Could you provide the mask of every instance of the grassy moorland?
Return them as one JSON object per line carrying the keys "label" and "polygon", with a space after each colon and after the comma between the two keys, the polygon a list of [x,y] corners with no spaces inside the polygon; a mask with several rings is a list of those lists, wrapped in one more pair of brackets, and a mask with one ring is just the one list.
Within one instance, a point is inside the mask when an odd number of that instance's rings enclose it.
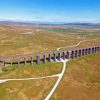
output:
{"label": "grassy moorland", "polygon": [[42,52],[51,51],[53,48],[53,50],[58,47],[61,46],[69,45],[76,42],[80,40],[81,39],[74,38],[77,36],[72,36],[68,35],[66,36],[62,34],[53,33],[42,29],[31,27],[33,28],[22,26],[0,26],[0,55],[5,55],[22,54],[33,53],[37,53],[41,51]]}
{"label": "grassy moorland", "polygon": [[56,78],[47,78],[49,79],[36,80],[20,81],[9,81],[3,84],[0,84],[0,100],[42,100],[46,97],[56,81]]}
{"label": "grassy moorland", "polygon": [[[4,25],[0,24],[0,56],[10,55],[19,54],[23,54],[36,53],[49,51],[54,50],[56,50],[56,48],[63,47],[70,45],[71,45],[75,44],[84,39],[85,36],[88,41],[88,39],[99,38],[100,36],[100,30],[98,30],[95,28],[91,28],[73,27],[67,27],[69,26],[63,27],[45,27],[47,28],[41,27],[34,27],[34,25],[18,25],[14,24],[8,25]],[[94,44],[96,44],[100,43],[100,41],[98,41]],[[90,42],[93,46],[94,42]],[[84,46],[86,46],[85,44]]]}
{"label": "grassy moorland", "polygon": [[[95,54],[72,60],[71,61],[67,63],[67,68],[65,72],[64,76],[52,97],[51,100],[65,100],[67,97],[67,100],[99,100],[100,98],[100,66],[100,60],[99,62],[100,57],[100,53],[96,53],[98,54]],[[38,80],[20,81],[10,81],[0,84],[0,99],[5,100],[42,100],[47,96],[49,92],[52,88],[57,79],[58,78],[48,78],[46,79]],[[62,64],[56,63],[49,63],[51,64],[42,65],[33,67],[33,68],[27,66],[26,68],[20,67],[22,68],[17,69],[17,68],[13,71],[9,71],[5,74],[2,74],[1,77],[4,78],[9,78],[34,77],[55,74],[60,72],[62,68]],[[18,75],[17,73],[18,71]]]}
{"label": "grassy moorland", "polygon": [[[47,28],[41,27],[35,27],[31,25],[27,26],[28,25],[1,25],[0,23],[0,56],[11,55],[18,54],[22,54],[37,53],[49,51],[54,50],[56,50],[56,48],[63,47],[76,44],[80,41],[84,40],[84,37],[86,37],[85,39],[90,41],[85,41],[80,44],[77,48],[99,45],[100,45],[100,40],[90,40],[96,38],[100,38],[100,30],[96,29],[96,26],[95,28],[73,27],[45,27]],[[60,83],[51,100],[99,100],[100,98],[100,66],[100,53],[96,53],[98,54],[91,55],[76,59],[72,60],[67,64],[67,68],[64,76]],[[45,98],[46,97],[53,86],[57,79],[58,78],[49,78],[45,79],[39,80],[17,81],[10,81],[0,84],[0,100],[41,100]],[[62,68],[62,63],[46,63],[48,64],[34,65],[33,67],[28,64],[25,68],[22,64],[18,69],[17,65],[14,65],[11,67],[4,68],[5,72],[1,73],[0,74],[0,79],[15,78],[20,78],[37,77],[49,75],[56,74],[60,72]],[[68,49],[73,49],[71,48],[65,48]],[[2,65],[1,63],[0,68]]]}
{"label": "grassy moorland", "polygon": [[[37,80],[20,81],[9,81],[5,83],[1,84],[0,85],[0,100],[31,100],[29,99],[34,100],[41,100],[46,97],[53,86],[57,79],[56,77],[54,78],[49,78]],[[0,75],[0,79],[15,78],[25,78],[40,77],[49,75],[53,75],[61,72],[62,67],[62,63],[46,63],[48,64],[34,65],[33,67],[29,65],[28,64],[25,68],[22,64],[20,68],[19,68],[15,66],[10,67],[12,68],[16,67],[14,68],[16,69],[12,70],[8,68],[7,72],[5,72],[1,74]]]}
{"label": "grassy moorland", "polygon": [[58,87],[51,100],[65,100],[65,97],[68,100],[99,100],[100,98],[100,53],[98,53],[96,54],[87,56],[73,60],[70,61],[67,66],[68,66],[68,67],[63,78]]}

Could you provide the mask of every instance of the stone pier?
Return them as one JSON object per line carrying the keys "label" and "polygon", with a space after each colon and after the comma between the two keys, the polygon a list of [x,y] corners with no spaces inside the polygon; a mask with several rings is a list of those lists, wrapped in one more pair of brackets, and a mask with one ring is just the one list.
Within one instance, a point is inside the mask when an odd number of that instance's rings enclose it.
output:
{"label": "stone pier", "polygon": [[58,59],[60,62],[61,58],[61,52],[58,52]]}
{"label": "stone pier", "polygon": [[74,58],[74,54],[75,54],[73,50],[71,52],[71,58],[73,59]]}
{"label": "stone pier", "polygon": [[56,52],[54,52],[53,55],[53,60],[56,61]]}
{"label": "stone pier", "polygon": [[20,57],[18,57],[18,67],[20,67]]}
{"label": "stone pier", "polygon": [[79,53],[79,57],[83,56],[82,55],[82,50],[80,48]]}
{"label": "stone pier", "polygon": [[40,64],[40,55],[37,55],[36,58],[37,58],[36,61],[37,64]]}
{"label": "stone pier", "polygon": [[70,54],[68,50],[67,53],[67,59],[70,59]]}
{"label": "stone pier", "polygon": [[85,55],[89,54],[88,53],[88,49],[86,47],[85,51]]}
{"label": "stone pier", "polygon": [[87,49],[89,50],[88,53],[89,54],[91,54],[91,48]]}
{"label": "stone pier", "polygon": [[75,58],[79,57],[78,56],[78,50],[75,50]]}
{"label": "stone pier", "polygon": [[31,66],[33,66],[33,56],[30,57],[31,61]]}
{"label": "stone pier", "polygon": [[94,47],[94,53],[96,53],[96,47]]}
{"label": "stone pier", "polygon": [[43,62],[45,65],[46,61],[46,54],[43,54]]}
{"label": "stone pier", "polygon": [[94,50],[94,46],[92,49],[92,53],[96,52]]}
{"label": "stone pier", "polygon": [[48,61],[51,62],[52,61],[51,57],[51,53],[49,53]]}
{"label": "stone pier", "polygon": [[62,59],[65,60],[65,52],[63,50],[62,55]]}
{"label": "stone pier", "polygon": [[85,49],[82,49],[82,56],[86,55],[85,54]]}

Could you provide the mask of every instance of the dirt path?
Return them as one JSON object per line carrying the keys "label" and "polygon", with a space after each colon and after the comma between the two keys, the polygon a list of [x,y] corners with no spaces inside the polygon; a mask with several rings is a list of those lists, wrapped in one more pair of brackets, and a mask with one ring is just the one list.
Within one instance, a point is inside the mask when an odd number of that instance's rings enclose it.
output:
{"label": "dirt path", "polygon": [[49,100],[55,91],[61,80],[65,72],[66,66],[66,62],[70,61],[66,59],[66,60],[61,59],[61,62],[63,62],[63,67],[62,71],[59,75],[58,77],[59,77],[54,86],[48,95],[45,99],[45,100]]}
{"label": "dirt path", "polygon": [[99,40],[100,38],[94,38],[96,39],[86,40],[85,39],[83,40],[78,42],[77,44],[69,46],[61,47],[57,48],[57,51],[60,51],[58,50],[70,47],[76,47],[80,45],[82,43],[88,41]]}

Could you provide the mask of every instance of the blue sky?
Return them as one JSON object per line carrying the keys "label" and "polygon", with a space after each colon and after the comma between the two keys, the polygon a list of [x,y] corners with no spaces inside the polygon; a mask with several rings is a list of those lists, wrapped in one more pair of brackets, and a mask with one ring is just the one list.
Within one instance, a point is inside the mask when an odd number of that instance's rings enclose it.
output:
{"label": "blue sky", "polygon": [[0,20],[8,20],[25,21],[39,21],[46,22],[44,21],[51,22],[92,22],[96,23],[100,22],[100,0],[0,0]]}

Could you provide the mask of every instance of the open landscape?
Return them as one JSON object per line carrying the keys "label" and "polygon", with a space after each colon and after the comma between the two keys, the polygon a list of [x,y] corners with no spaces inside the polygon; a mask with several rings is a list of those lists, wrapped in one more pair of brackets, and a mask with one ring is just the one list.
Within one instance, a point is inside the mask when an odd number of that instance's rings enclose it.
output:
{"label": "open landscape", "polygon": [[[34,54],[45,52],[55,51],[70,50],[95,46],[99,46],[100,42],[100,31],[98,27],[85,26],[85,27],[81,26],[63,25],[42,25],[32,24],[22,23],[24,24],[18,23],[9,23],[5,24],[4,22],[0,24],[0,33],[2,36],[0,40],[0,56],[4,56],[2,57],[13,55]],[[56,75],[60,73],[62,69],[62,65],[63,66],[61,62],[53,62],[39,65],[35,64],[32,66],[29,64],[25,67],[23,63],[18,69],[18,66],[16,65],[3,67],[2,62],[1,63],[1,68],[0,79],[13,79],[34,78],[38,78],[40,77],[40,79],[32,80],[33,79],[25,80],[14,80],[5,82],[0,84],[0,98],[3,100],[40,100],[45,99],[48,94],[51,90],[58,78],[56,77],[47,77],[49,76]],[[100,53],[99,53],[91,55],[75,59],[67,63],[67,67],[64,75],[56,90],[51,98],[51,100],[66,100],[63,98],[68,98],[68,100],[83,100],[82,97],[85,100],[99,100],[100,96],[99,97],[100,91],[100,71],[99,67],[100,65],[99,61],[100,57]],[[41,78],[42,76],[43,78],[42,80]]]}
{"label": "open landscape", "polygon": [[100,100],[100,0],[0,0],[0,100]]}
{"label": "open landscape", "polygon": [[[99,62],[100,57],[100,53],[96,53],[98,54],[95,54],[72,60],[67,64],[67,68],[65,72],[64,76],[61,81],[56,90],[51,98],[51,100],[65,100],[65,98],[68,98],[68,100],[72,99],[75,100],[80,99],[78,100],[83,100],[84,97],[84,100],[99,100],[100,96],[100,68],[98,67],[100,64],[100,60]],[[15,98],[14,100],[31,100],[29,99],[36,100],[44,100],[54,85],[57,80],[57,78],[52,78],[52,77],[50,78],[43,79],[37,80],[30,80],[14,81],[10,81],[3,83],[0,84],[0,98],[2,98],[2,100],[13,100],[13,98]],[[8,72],[6,72],[0,75],[0,79],[6,79],[13,78],[13,79],[32,77],[41,77],[49,75],[53,75],[59,73],[61,73],[60,72],[62,68],[62,64],[56,63],[49,63],[51,64],[41,65],[36,65],[32,67],[28,66],[26,68],[22,66],[22,67],[14,69],[13,71],[8,70]],[[64,92],[61,92],[62,91]],[[82,92],[79,92],[80,91]]]}
{"label": "open landscape", "polygon": [[[53,26],[47,25],[28,24],[22,23],[24,24],[16,23],[10,23],[4,24],[6,23],[1,22],[0,27],[0,35],[3,37],[0,37],[0,55],[3,56],[9,55],[28,54],[34,54],[42,52],[54,51],[61,47],[66,47],[60,49],[71,49],[66,46],[70,46],[75,45],[81,41],[83,41],[78,47],[85,47],[89,46],[98,45],[100,44],[100,32],[99,28],[95,26],[93,27],[88,27],[90,26],[85,27],[80,25],[81,26],[63,25],[51,25]],[[85,39],[87,41],[84,41]]]}

